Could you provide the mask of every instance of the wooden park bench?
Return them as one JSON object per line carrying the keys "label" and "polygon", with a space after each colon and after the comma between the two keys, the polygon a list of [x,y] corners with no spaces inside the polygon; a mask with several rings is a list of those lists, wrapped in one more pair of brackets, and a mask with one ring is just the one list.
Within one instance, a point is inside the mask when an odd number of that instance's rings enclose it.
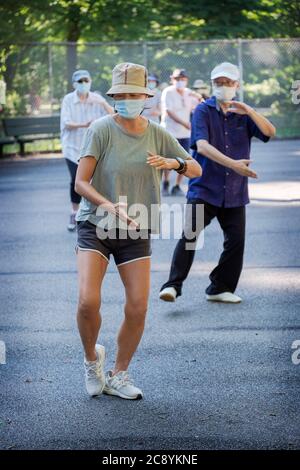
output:
{"label": "wooden park bench", "polygon": [[20,154],[25,156],[25,144],[37,140],[45,140],[59,138],[60,130],[60,118],[58,114],[53,116],[22,117],[10,118],[3,118],[2,121],[3,128],[5,135],[0,137],[0,157],[3,153],[3,146],[18,143],[20,146]]}

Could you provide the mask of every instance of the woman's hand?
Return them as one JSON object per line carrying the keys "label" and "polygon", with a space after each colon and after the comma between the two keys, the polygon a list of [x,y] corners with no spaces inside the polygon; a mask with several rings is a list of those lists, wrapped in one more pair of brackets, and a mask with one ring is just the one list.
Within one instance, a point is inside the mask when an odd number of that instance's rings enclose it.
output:
{"label": "woman's hand", "polygon": [[101,204],[100,207],[115,215],[127,224],[129,228],[130,228],[134,229],[139,227],[139,224],[129,217],[127,213],[127,204],[123,202],[117,203],[115,204],[111,202],[108,201]]}
{"label": "woman's hand", "polygon": [[175,169],[173,170],[179,169],[180,165],[177,160],[170,158],[166,158],[159,155],[156,155],[148,151],[147,163],[158,170],[170,170]]}

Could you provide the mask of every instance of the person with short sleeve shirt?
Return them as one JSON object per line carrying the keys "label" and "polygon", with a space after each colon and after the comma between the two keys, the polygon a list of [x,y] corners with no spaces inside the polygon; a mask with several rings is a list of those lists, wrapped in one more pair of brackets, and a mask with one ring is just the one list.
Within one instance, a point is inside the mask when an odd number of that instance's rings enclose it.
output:
{"label": "person with short sleeve shirt", "polygon": [[[224,248],[217,265],[210,274],[210,284],[206,290],[206,300],[235,303],[239,303],[242,299],[234,293],[242,270],[245,238],[245,221],[246,217],[245,206],[249,203],[248,190],[248,177],[257,178],[256,174],[250,167],[250,147],[252,138],[255,137],[266,143],[275,134],[276,130],[272,123],[248,105],[235,99],[239,83],[239,70],[235,65],[225,62],[215,67],[211,73],[213,96],[195,108],[192,121],[191,147],[194,151],[193,156],[200,164],[203,170],[201,177],[190,179],[187,197],[190,216],[186,223],[186,228],[174,251],[169,278],[160,290],[160,299],[167,301],[175,301],[182,293],[182,285],[188,274],[193,262],[198,237],[201,230],[216,217],[223,232],[224,238]],[[197,207],[201,203],[204,209],[204,227],[196,221]],[[187,249],[187,243],[191,244],[184,234],[189,232],[187,226],[192,227],[195,232],[194,244]]]}
{"label": "person with short sleeve shirt", "polygon": [[[176,138],[182,147],[188,152],[190,148],[191,124],[190,122],[191,114],[195,106],[194,98],[191,91],[187,86],[188,82],[188,75],[184,69],[176,69],[170,77],[172,85],[165,88],[162,93],[161,102],[162,115],[161,118],[161,125]],[[183,177],[182,175],[178,175],[174,186],[171,191],[171,195],[176,196],[180,196],[185,195],[180,187]],[[165,196],[169,195],[169,172],[165,171],[164,176],[162,191]]]}
{"label": "person with short sleeve shirt", "polygon": [[[107,94],[114,99],[115,114],[94,121],[88,129],[83,140],[76,180],[75,189],[83,197],[76,217],[78,238],[76,248],[79,276],[78,325],[85,353],[84,361],[86,388],[89,395],[94,396],[104,393],[126,399],[136,400],[143,397],[143,391],[136,386],[128,372],[129,365],[143,334],[149,296],[150,280],[151,233],[159,233],[159,216],[161,174],[164,169],[174,170],[192,178],[201,175],[201,167],[180,145],[177,140],[158,124],[141,115],[147,99],[155,94],[148,88],[147,71],[141,64],[121,63],[114,67],[112,85]],[[111,255],[113,257],[125,289],[124,318],[118,336],[117,355],[113,369],[104,374],[105,348],[100,344],[96,344],[101,324],[100,307],[100,295],[105,294],[102,284]]]}
{"label": "person with short sleeve shirt", "polygon": [[80,201],[80,195],[77,194],[74,188],[80,148],[86,129],[94,120],[113,112],[112,108],[101,95],[90,91],[92,81],[90,74],[87,70],[78,70],[73,73],[72,80],[74,91],[66,95],[63,99],[61,109],[61,136],[62,150],[70,175],[70,197],[72,208],[69,223],[67,227],[69,231],[74,231],[76,227],[75,217],[77,212]]}
{"label": "person with short sleeve shirt", "polygon": [[159,124],[160,123],[161,109],[161,92],[158,87],[159,83],[158,75],[154,74],[150,74],[148,77],[148,88],[154,93],[154,97],[150,97],[146,100],[145,107],[142,113],[143,116]]}

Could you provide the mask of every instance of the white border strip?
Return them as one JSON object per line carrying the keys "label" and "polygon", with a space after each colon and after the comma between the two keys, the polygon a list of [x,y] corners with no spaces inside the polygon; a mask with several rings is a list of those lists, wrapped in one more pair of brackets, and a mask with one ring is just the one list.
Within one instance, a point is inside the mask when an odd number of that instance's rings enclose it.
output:
{"label": "white border strip", "polygon": [[107,263],[109,263],[109,259],[102,253],[99,251],[94,249],[84,248],[83,248],[78,245],[77,245],[75,249],[76,250],[87,251],[95,252],[97,253],[107,261]]}
{"label": "white border strip", "polygon": [[133,262],[139,260],[144,259],[151,258],[151,254],[150,256],[146,256],[138,258],[133,259],[126,262],[125,262],[118,264],[117,263],[117,267]]}

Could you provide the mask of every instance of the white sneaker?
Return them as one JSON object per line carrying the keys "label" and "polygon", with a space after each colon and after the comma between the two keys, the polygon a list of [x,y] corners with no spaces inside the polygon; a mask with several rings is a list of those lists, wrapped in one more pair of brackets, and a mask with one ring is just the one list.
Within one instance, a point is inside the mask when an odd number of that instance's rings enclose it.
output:
{"label": "white sneaker", "polygon": [[87,391],[90,396],[97,396],[101,394],[105,385],[104,363],[105,359],[105,349],[103,345],[96,344],[95,348],[97,355],[97,361],[90,361],[84,360],[85,374],[85,382]]}
{"label": "white sneaker", "polygon": [[169,302],[175,302],[177,296],[177,292],[175,288],[173,287],[166,287],[160,292],[159,297],[162,300]]}
{"label": "white sneaker", "polygon": [[240,297],[230,292],[225,292],[218,294],[214,295],[210,295],[206,294],[206,298],[208,301],[212,301],[228,303],[239,303],[243,300]]}
{"label": "white sneaker", "polygon": [[106,376],[106,381],[105,386],[103,391],[105,394],[117,396],[124,399],[128,399],[132,400],[139,399],[143,398],[143,393],[139,388],[135,387],[133,381],[129,376],[127,371],[121,371],[116,374],[112,377],[112,371],[109,371]]}

